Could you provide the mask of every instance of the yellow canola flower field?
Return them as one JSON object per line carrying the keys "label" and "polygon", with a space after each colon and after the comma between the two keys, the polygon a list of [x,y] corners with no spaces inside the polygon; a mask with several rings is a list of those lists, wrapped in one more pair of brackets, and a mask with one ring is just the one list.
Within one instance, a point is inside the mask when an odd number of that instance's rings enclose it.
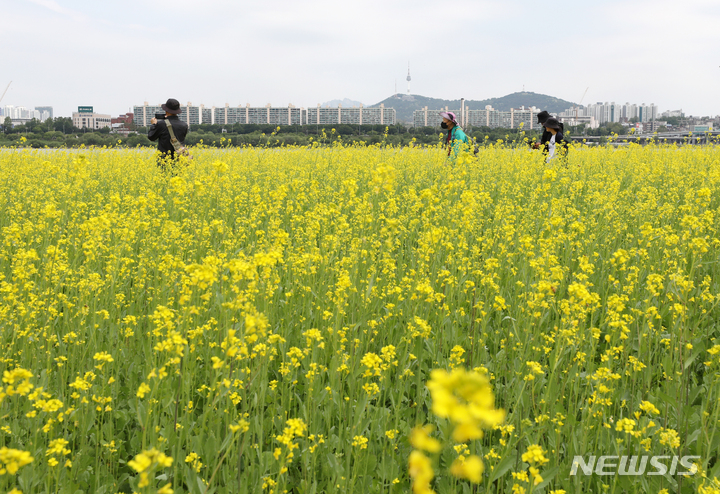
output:
{"label": "yellow canola flower field", "polygon": [[[545,164],[540,153],[495,144],[449,164],[438,148],[333,147],[195,150],[195,160],[172,176],[160,173],[150,152],[116,149],[65,151],[0,150],[0,435],[0,492],[46,493],[271,493],[500,492],[720,492],[720,308],[720,213],[720,150],[716,147],[632,146],[572,149],[567,161]],[[665,474],[618,475],[605,461],[605,476],[591,466],[602,455],[664,456]],[[572,463],[578,457],[591,464],[588,474]],[[671,459],[690,456],[693,469]]]}

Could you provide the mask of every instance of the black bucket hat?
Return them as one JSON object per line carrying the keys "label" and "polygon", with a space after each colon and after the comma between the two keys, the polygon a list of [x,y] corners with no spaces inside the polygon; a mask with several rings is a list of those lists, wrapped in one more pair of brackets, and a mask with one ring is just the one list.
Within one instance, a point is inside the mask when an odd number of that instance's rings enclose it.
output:
{"label": "black bucket hat", "polygon": [[550,114],[546,111],[542,111],[537,114],[537,118],[538,124],[543,124],[549,117],[550,119]]}
{"label": "black bucket hat", "polygon": [[550,117],[548,118],[547,118],[543,124],[544,127],[548,128],[552,128],[560,131],[561,127],[560,123],[556,118]]}
{"label": "black bucket hat", "polygon": [[182,111],[180,107],[180,104],[177,99],[169,98],[166,103],[161,105],[162,109],[168,113],[175,115],[181,114]]}

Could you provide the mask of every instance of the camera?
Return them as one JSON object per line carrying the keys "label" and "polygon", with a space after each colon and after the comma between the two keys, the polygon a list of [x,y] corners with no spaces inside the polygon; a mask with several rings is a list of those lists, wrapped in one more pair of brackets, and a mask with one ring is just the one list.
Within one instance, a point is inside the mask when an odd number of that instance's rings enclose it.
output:
{"label": "camera", "polygon": [[155,113],[155,118],[159,120],[165,119],[166,118],[166,114],[163,112],[161,113]]}

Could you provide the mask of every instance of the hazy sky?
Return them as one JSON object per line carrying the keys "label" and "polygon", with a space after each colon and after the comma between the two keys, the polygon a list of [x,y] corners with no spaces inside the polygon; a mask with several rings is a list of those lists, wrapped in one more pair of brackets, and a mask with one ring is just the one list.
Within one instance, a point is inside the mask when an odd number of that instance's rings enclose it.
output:
{"label": "hazy sky", "polygon": [[657,104],[661,111],[681,108],[689,115],[720,115],[720,0],[605,0],[561,2],[518,0],[305,0],[246,1],[242,0],[156,0],[152,1],[0,0],[0,93],[11,79],[13,83],[0,106],[54,106],[55,115],[68,116],[80,105],[93,105],[96,111],[115,115],[129,111],[134,104],[163,102],[169,97],[206,106],[237,105],[311,106],[333,99],[351,98],[370,106],[393,94],[396,81],[399,92],[406,92],[407,63],[411,63],[411,93],[440,98],[485,99],[527,89],[578,103],[589,86],[583,103],[606,101]]}

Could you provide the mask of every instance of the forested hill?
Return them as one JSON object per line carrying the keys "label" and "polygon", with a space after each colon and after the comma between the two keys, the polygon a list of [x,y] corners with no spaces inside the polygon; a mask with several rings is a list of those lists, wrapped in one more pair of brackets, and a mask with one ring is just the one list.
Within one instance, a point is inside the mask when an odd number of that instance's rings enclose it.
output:
{"label": "forested hill", "polygon": [[[466,107],[470,109],[484,109],[488,104],[497,110],[506,111],[512,108],[529,107],[534,106],[555,115],[577,104],[547,95],[530,92],[517,92],[502,97],[483,100],[465,100]],[[438,110],[447,107],[451,110],[460,109],[460,100],[448,100],[417,95],[410,95],[396,94],[378,103],[374,107],[379,106],[381,103],[396,110],[396,117],[398,121],[412,122],[414,111],[422,109],[427,106],[429,110]]]}

